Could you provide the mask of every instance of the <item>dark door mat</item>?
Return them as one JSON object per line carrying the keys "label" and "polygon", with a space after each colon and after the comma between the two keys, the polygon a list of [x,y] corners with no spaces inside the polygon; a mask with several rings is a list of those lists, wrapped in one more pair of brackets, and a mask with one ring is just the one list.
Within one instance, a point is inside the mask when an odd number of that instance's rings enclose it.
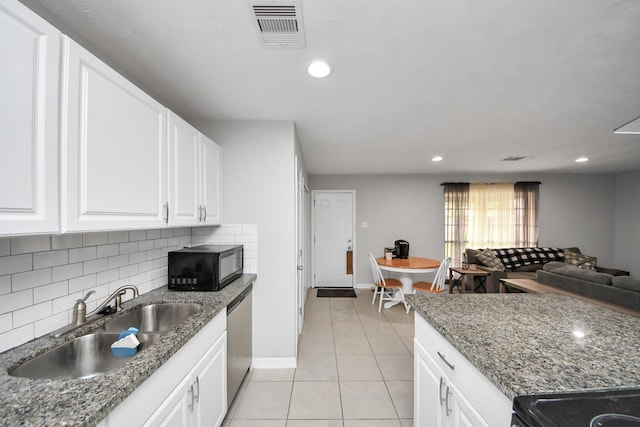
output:
{"label": "dark door mat", "polygon": [[341,289],[333,288],[317,288],[317,297],[327,297],[350,298],[358,298],[353,288]]}

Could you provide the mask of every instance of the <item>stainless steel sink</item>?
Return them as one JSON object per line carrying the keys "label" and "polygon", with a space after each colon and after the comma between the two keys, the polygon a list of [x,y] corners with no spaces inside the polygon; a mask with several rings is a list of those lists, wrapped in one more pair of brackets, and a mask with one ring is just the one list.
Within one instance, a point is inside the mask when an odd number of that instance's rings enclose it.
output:
{"label": "stainless steel sink", "polygon": [[171,330],[192,315],[202,310],[201,304],[183,303],[163,303],[161,304],[153,304],[139,307],[129,312],[123,316],[112,320],[106,323],[102,328],[107,331],[118,332],[127,329],[132,326],[137,328],[142,332],[161,332]]}
{"label": "stainless steel sink", "polygon": [[[103,332],[85,335],[61,345],[8,371],[11,376],[39,379],[80,379],[91,378],[122,366],[129,361],[129,357],[114,357],[109,346],[118,340],[120,334]],[[161,335],[157,334],[138,333],[137,337],[140,342],[138,353],[149,347]]]}

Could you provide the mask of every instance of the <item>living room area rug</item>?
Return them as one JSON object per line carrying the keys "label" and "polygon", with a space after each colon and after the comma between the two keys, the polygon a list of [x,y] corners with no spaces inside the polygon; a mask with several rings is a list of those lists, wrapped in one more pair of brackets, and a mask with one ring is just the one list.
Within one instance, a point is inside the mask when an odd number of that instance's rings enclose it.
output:
{"label": "living room area rug", "polygon": [[317,288],[317,297],[323,297],[344,298],[357,298],[354,288]]}

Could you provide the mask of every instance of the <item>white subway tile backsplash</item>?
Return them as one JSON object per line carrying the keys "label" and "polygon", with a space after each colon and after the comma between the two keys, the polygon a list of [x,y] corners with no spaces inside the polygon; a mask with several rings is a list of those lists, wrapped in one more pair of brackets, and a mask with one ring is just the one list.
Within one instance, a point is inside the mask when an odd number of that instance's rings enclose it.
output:
{"label": "white subway tile backsplash", "polygon": [[161,231],[159,230],[147,230],[147,240],[149,240],[156,239],[161,237]]}
{"label": "white subway tile backsplash", "polygon": [[0,276],[0,295],[3,295],[11,292],[11,278],[10,274],[5,276]]}
{"label": "white subway tile backsplash", "polygon": [[52,281],[56,282],[82,276],[83,272],[83,263],[75,263],[62,266],[52,268]]}
{"label": "white subway tile backsplash", "polygon": [[130,265],[125,267],[120,268],[119,273],[119,278],[121,279],[125,279],[131,276],[137,275],[139,272],[138,266],[139,265],[135,264],[134,265]]}
{"label": "white subway tile backsplash", "polygon": [[119,270],[120,269],[117,268],[113,269],[97,273],[97,284],[100,285],[109,283],[118,279],[119,277]]}
{"label": "white subway tile backsplash", "polygon": [[0,299],[0,314],[2,314],[21,309],[29,306],[33,304],[33,291],[29,289],[4,295]]}
{"label": "white subway tile backsplash", "polygon": [[44,335],[52,331],[62,327],[70,323],[69,314],[62,312],[64,313],[59,313],[35,322],[34,325],[34,329],[35,337],[39,337]]}
{"label": "white subway tile backsplash", "polygon": [[105,271],[109,269],[109,264],[107,258],[101,258],[95,260],[87,261],[83,263],[83,274],[90,274]]}
{"label": "white subway tile backsplash", "polygon": [[10,239],[8,238],[0,238],[0,256],[6,256],[10,255]]}
{"label": "white subway tile backsplash", "polygon": [[69,292],[74,293],[72,292],[80,291],[89,290],[97,285],[97,274],[89,274],[91,275],[86,275],[76,278],[69,280],[68,287],[69,285]]}
{"label": "white subway tile backsplash", "polygon": [[52,250],[69,249],[74,248],[78,248],[83,246],[83,234],[67,234],[65,235],[55,235],[51,236],[51,246]]}
{"label": "white subway tile backsplash", "polygon": [[110,257],[109,260],[109,269],[112,269],[122,267],[126,265],[128,265],[129,257],[128,255],[117,255],[119,256]]}
{"label": "white subway tile backsplash", "polygon": [[48,284],[52,282],[52,272],[51,268],[46,268],[44,269],[36,270],[12,275],[12,291],[15,292]]}
{"label": "white subway tile backsplash", "polygon": [[69,262],[69,250],[54,250],[56,251],[42,252],[33,254],[33,269],[39,269],[56,266],[68,264]]}
{"label": "white subway tile backsplash", "polygon": [[0,276],[22,272],[28,271],[32,270],[33,264],[33,254],[25,254],[21,255],[0,257]]}
{"label": "white subway tile backsplash", "polygon": [[94,260],[97,258],[97,247],[93,246],[86,247],[75,249],[69,249],[69,263],[73,263]]}
{"label": "white subway tile backsplash", "polygon": [[131,230],[133,231],[129,231],[129,241],[133,242],[134,241],[139,241],[146,240],[147,236],[147,234],[146,230]]}
{"label": "white subway tile backsplash", "polygon": [[115,231],[111,232],[108,232],[108,242],[111,243],[119,243],[128,242],[129,235],[128,231]]}
{"label": "white subway tile backsplash", "polygon": [[103,245],[108,243],[108,233],[104,232],[98,232],[96,233],[87,233],[83,234],[83,246],[94,246]]}
{"label": "white subway tile backsplash", "polygon": [[14,328],[17,327],[32,323],[44,318],[52,316],[52,305],[51,301],[47,301],[42,303],[33,305],[13,312],[13,320]]}
{"label": "white subway tile backsplash", "polygon": [[0,315],[0,333],[3,333],[12,329],[13,327],[13,318],[12,313],[5,313],[7,314]]}
{"label": "white subway tile backsplash", "polygon": [[119,253],[122,254],[129,254],[134,253],[139,251],[139,243],[137,242],[130,242],[126,243],[121,243],[119,246]]}
{"label": "white subway tile backsplash", "polygon": [[13,329],[0,335],[0,352],[3,352],[7,350],[23,343],[31,340],[35,338],[34,333],[34,329],[33,324],[29,324],[19,328]]}
{"label": "white subway tile backsplash", "polygon": [[34,303],[37,304],[48,300],[52,300],[63,296],[68,295],[69,291],[68,285],[68,281],[62,281],[38,287],[33,290]]}
{"label": "white subway tile backsplash", "polygon": [[143,241],[140,241],[139,244],[139,251],[146,251],[154,249],[154,241],[152,240],[147,240]]}
{"label": "white subway tile backsplash", "polygon": [[111,244],[107,245],[103,245],[97,246],[96,251],[97,249],[97,258],[103,258],[115,256],[120,254],[119,249],[120,248],[119,244]]}
{"label": "white subway tile backsplash", "polygon": [[[23,238],[0,239],[0,351],[19,345],[29,340],[46,334],[70,322],[72,309],[77,299],[81,298],[90,290],[96,291],[87,302],[88,311],[92,310],[120,285],[134,284],[142,294],[167,284],[167,252],[185,247],[208,243],[230,244],[239,243],[245,245],[245,272],[252,273],[256,271],[257,261],[257,227],[253,225],[230,225],[223,226],[150,230],[137,230],[76,234],[56,236],[30,236]],[[132,298],[128,293],[125,299]]]}
{"label": "white subway tile backsplash", "polygon": [[154,246],[156,249],[159,248],[163,248],[167,247],[167,239],[165,238],[161,239],[155,239],[154,242]]}
{"label": "white subway tile backsplash", "polygon": [[51,238],[47,235],[38,235],[36,236],[27,236],[12,238],[10,239],[11,251],[11,255],[17,255],[36,252],[51,251]]}

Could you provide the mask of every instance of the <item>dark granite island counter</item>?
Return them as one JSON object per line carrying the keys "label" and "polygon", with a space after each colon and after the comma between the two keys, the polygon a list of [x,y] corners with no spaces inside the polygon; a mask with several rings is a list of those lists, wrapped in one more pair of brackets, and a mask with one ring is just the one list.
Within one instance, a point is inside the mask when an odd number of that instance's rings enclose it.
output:
{"label": "dark granite island counter", "polygon": [[416,312],[416,335],[422,319],[449,344],[511,401],[516,395],[636,388],[640,385],[640,319],[569,297],[557,295],[508,294],[436,295],[416,294],[406,298]]}
{"label": "dark granite island counter", "polygon": [[245,274],[219,292],[179,292],[169,291],[166,286],[144,294],[123,304],[123,311],[112,316],[116,317],[123,314],[131,307],[156,303],[177,302],[198,303],[203,305],[203,310],[190,316],[178,327],[161,335],[153,345],[136,355],[123,366],[93,378],[72,380],[36,380],[9,376],[7,370],[34,354],[38,354],[99,327],[112,317],[108,316],[59,339],[55,339],[45,336],[0,354],[0,425],[43,426],[95,426],[130,395],[183,346],[213,319],[225,309],[228,304],[255,281],[256,274]]}

